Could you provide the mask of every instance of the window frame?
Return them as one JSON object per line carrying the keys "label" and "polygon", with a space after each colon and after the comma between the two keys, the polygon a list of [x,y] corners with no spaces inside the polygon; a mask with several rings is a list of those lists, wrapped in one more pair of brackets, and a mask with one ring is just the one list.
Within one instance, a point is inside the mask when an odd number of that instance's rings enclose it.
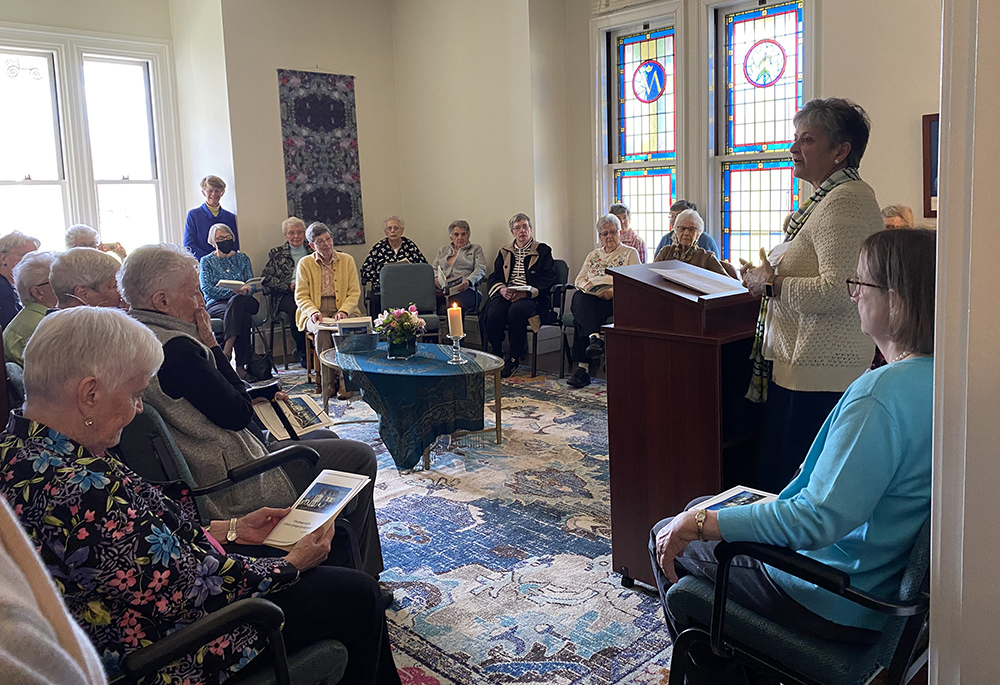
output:
{"label": "window frame", "polygon": [[[183,237],[181,158],[173,63],[170,42],[151,39],[135,39],[97,33],[42,29],[14,24],[0,23],[0,45],[14,49],[52,54],[58,131],[61,148],[65,226],[77,223],[99,226],[97,183],[92,169],[83,78],[83,58],[102,58],[146,62],[149,82],[150,113],[153,135],[155,182],[157,186],[158,235],[161,241],[180,243]],[[19,227],[29,233],[31,227]]]}

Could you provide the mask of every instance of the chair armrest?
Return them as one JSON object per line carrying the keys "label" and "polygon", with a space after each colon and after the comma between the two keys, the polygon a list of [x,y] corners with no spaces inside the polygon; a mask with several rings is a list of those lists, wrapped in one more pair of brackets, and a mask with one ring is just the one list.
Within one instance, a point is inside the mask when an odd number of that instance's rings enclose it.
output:
{"label": "chair armrest", "polygon": [[280,607],[262,598],[248,598],[226,606],[171,634],[166,636],[149,646],[131,653],[122,662],[123,673],[132,681],[153,673],[183,656],[195,651],[212,640],[230,631],[240,625],[249,624],[266,635],[273,658],[278,682],[288,682],[287,663],[281,629],[284,622],[284,614]]}
{"label": "chair armrest", "polygon": [[315,449],[302,445],[293,445],[281,449],[244,465],[231,469],[227,475],[227,479],[209,485],[190,489],[193,496],[203,496],[227,489],[239,482],[260,474],[282,465],[287,462],[299,459],[307,461],[315,472],[319,457]]}

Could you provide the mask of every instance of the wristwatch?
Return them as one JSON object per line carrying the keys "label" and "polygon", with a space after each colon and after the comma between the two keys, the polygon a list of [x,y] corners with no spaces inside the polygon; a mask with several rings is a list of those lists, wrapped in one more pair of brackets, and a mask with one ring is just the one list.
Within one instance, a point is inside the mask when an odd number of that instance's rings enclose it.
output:
{"label": "wristwatch", "polygon": [[237,518],[233,517],[235,518],[231,518],[228,532],[226,534],[226,540],[231,543],[237,541],[238,535],[236,528]]}
{"label": "wristwatch", "polygon": [[773,288],[775,276],[772,272],[772,275],[765,281],[764,288],[765,296],[769,298],[774,298],[774,292]]}
{"label": "wristwatch", "polygon": [[707,518],[707,509],[701,509],[696,512],[695,519],[697,525],[698,537],[701,542],[706,542],[704,535],[704,524]]}

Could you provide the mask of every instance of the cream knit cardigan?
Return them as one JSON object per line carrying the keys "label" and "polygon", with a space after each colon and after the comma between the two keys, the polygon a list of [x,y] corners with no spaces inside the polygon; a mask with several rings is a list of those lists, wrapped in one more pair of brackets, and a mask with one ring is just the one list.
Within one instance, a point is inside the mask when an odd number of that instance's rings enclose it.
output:
{"label": "cream knit cardigan", "polygon": [[845,279],[855,277],[861,245],[868,236],[883,229],[880,211],[874,191],[863,181],[850,181],[834,188],[814,209],[803,227],[789,245],[776,270],[777,275],[784,276],[780,297],[770,300],[768,307],[773,307],[772,317],[773,381],[788,390],[842,392],[871,365],[875,345],[861,330],[857,308],[848,295]]}

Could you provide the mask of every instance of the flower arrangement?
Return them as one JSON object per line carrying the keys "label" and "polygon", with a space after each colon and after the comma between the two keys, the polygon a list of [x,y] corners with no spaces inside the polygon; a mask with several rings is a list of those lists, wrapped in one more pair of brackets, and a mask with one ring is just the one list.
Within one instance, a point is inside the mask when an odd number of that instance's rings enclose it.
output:
{"label": "flower arrangement", "polygon": [[407,309],[384,310],[374,321],[374,330],[384,335],[390,343],[399,344],[415,338],[426,331],[426,321],[419,317],[416,306],[411,303]]}

